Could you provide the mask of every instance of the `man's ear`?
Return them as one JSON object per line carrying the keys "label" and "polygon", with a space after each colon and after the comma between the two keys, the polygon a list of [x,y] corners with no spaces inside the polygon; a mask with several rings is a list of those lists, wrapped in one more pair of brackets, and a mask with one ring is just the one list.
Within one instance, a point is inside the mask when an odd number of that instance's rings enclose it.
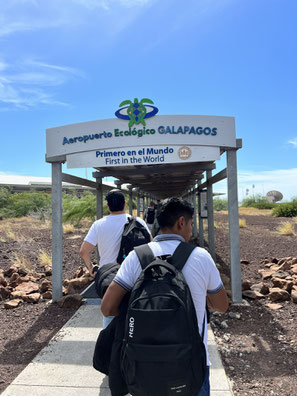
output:
{"label": "man's ear", "polygon": [[178,219],[176,225],[177,223],[178,229],[183,229],[184,226],[186,222],[186,220],[184,216],[180,216]]}

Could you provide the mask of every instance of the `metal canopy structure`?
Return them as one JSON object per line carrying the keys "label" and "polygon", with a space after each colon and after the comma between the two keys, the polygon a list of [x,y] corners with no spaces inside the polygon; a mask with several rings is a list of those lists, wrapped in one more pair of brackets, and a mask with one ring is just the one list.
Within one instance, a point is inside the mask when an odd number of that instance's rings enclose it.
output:
{"label": "metal canopy structure", "polygon": [[186,194],[189,189],[194,188],[198,180],[203,179],[203,171],[215,169],[215,164],[211,162],[195,162],[188,164],[181,164],[177,165],[173,164],[160,165],[153,165],[111,168],[95,168],[99,171],[94,175],[97,177],[102,177],[112,176],[119,180],[120,184],[130,184],[144,193],[148,194],[157,199],[162,199],[173,196],[182,196]]}
{"label": "metal canopy structure", "polygon": [[[62,295],[62,182],[84,185],[95,189],[97,197],[97,218],[103,217],[103,195],[110,187],[103,184],[102,179],[109,176],[115,177],[115,184],[120,188],[125,184],[129,194],[129,211],[132,215],[132,198],[137,196],[137,211],[140,215],[140,198],[146,198],[146,205],[149,199],[162,199],[174,196],[182,196],[194,204],[194,235],[198,237],[200,246],[204,247],[204,237],[202,205],[202,195],[206,196],[204,204],[208,214],[207,219],[208,248],[214,260],[216,260],[213,205],[213,184],[227,177],[228,195],[229,238],[232,298],[235,303],[242,300],[241,288],[240,252],[238,214],[237,169],[236,151],[242,147],[241,139],[236,139],[234,117],[200,116],[175,116],[155,116],[142,127],[138,129],[127,128],[126,122],[118,119],[95,121],[52,128],[46,131],[47,144],[46,161],[52,164],[52,228],[53,300],[57,301]],[[62,173],[62,165],[66,162],[68,168],[94,168],[93,176],[96,182]],[[226,168],[213,175],[216,166],[215,161],[221,158],[222,153],[226,153]]]}

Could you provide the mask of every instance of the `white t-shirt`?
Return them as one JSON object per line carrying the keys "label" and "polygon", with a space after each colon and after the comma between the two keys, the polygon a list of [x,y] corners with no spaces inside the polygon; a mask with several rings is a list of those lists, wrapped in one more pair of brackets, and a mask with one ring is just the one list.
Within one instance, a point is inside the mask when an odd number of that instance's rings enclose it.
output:
{"label": "white t-shirt", "polygon": [[[98,246],[98,250],[100,258],[99,265],[100,266],[114,262],[117,258],[119,252],[121,241],[122,234],[124,229],[124,226],[131,215],[127,214],[119,214],[117,215],[109,215],[102,218],[94,222],[84,240],[90,243],[95,246]],[[146,224],[141,218],[137,217],[137,221],[141,223],[147,230],[150,233]]]}
{"label": "white t-shirt", "polygon": [[[189,287],[196,311],[200,334],[202,334],[202,327],[204,316],[205,318],[204,342],[207,354],[207,366],[209,363],[207,344],[207,335],[206,304],[206,293],[216,293],[222,289],[223,285],[219,273],[213,260],[209,253],[204,249],[197,247],[193,251],[183,268],[182,272]],[[114,281],[130,292],[141,272],[141,267],[135,251],[132,251],[123,262],[114,279]],[[155,237],[153,241],[148,244],[155,256],[159,256],[172,254],[180,242],[185,240],[181,236],[174,234],[161,234]]]}

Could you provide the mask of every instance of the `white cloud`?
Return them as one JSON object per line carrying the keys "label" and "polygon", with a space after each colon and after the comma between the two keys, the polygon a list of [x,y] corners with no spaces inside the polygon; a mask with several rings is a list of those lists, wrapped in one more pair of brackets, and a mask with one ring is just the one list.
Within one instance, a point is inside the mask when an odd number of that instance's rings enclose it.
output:
{"label": "white cloud", "polygon": [[289,144],[293,145],[294,148],[297,148],[297,136],[296,138],[292,138],[294,139],[288,141]]}
{"label": "white cloud", "polygon": [[127,8],[136,7],[140,7],[148,4],[152,2],[152,0],[69,0],[69,1],[80,5],[89,9],[102,8],[107,10],[112,8],[112,7],[121,5],[122,6]]}
{"label": "white cloud", "polygon": [[[257,171],[257,172],[241,170],[238,171],[238,197],[240,201],[247,196],[250,196],[258,194],[266,195],[268,191],[275,190],[279,191],[283,194],[284,200],[291,200],[293,196],[297,197],[297,168],[290,169],[281,169],[265,171]],[[227,193],[227,184],[225,180],[214,185],[214,192]],[[248,190],[248,195],[247,194],[247,188]]]}
{"label": "white cloud", "polygon": [[[24,16],[16,17],[13,16],[0,14],[0,38],[3,37],[8,36],[15,33],[30,31],[34,31],[51,28],[57,27],[63,24],[65,21],[61,19],[57,18],[56,20],[48,19],[45,14],[39,21],[35,20],[29,16],[28,17]],[[14,18],[20,19],[24,19],[22,20],[14,21],[9,19],[16,19]]]}
{"label": "white cloud", "polygon": [[[4,3],[4,0],[1,2],[0,19],[0,39],[16,33],[43,30],[59,27],[74,26],[78,24],[84,23],[97,12],[96,16],[106,18],[115,14],[120,14],[122,19],[131,19],[131,8],[138,10],[156,3],[157,0],[10,0]],[[126,9],[124,16],[122,9]],[[100,26],[100,17],[98,23]],[[105,11],[104,15],[101,11]]]}
{"label": "white cloud", "polygon": [[84,76],[84,73],[78,70],[71,67],[67,67],[63,66],[53,65],[42,62],[40,62],[33,60],[29,60],[25,61],[25,64],[35,66],[39,66],[42,68],[51,69],[64,72],[75,75],[80,76]]}
{"label": "white cloud", "polygon": [[5,62],[5,68],[1,68],[0,62],[0,101],[7,106],[1,107],[1,111],[16,108],[29,108],[37,106],[41,104],[46,105],[67,105],[67,104],[54,98],[56,92],[50,92],[49,87],[59,86],[66,83],[70,79],[74,77],[83,75],[81,72],[75,69],[63,66],[49,64],[33,60],[17,61],[15,65],[9,65]]}

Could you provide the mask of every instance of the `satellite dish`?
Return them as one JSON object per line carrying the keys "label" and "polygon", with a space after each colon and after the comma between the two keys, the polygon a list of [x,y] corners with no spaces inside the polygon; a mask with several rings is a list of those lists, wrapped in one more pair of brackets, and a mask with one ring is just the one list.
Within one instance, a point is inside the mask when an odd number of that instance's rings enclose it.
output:
{"label": "satellite dish", "polygon": [[272,202],[273,203],[279,201],[283,199],[283,196],[281,192],[275,190],[271,190],[273,191],[269,191],[266,195],[266,199],[267,197],[268,202]]}

